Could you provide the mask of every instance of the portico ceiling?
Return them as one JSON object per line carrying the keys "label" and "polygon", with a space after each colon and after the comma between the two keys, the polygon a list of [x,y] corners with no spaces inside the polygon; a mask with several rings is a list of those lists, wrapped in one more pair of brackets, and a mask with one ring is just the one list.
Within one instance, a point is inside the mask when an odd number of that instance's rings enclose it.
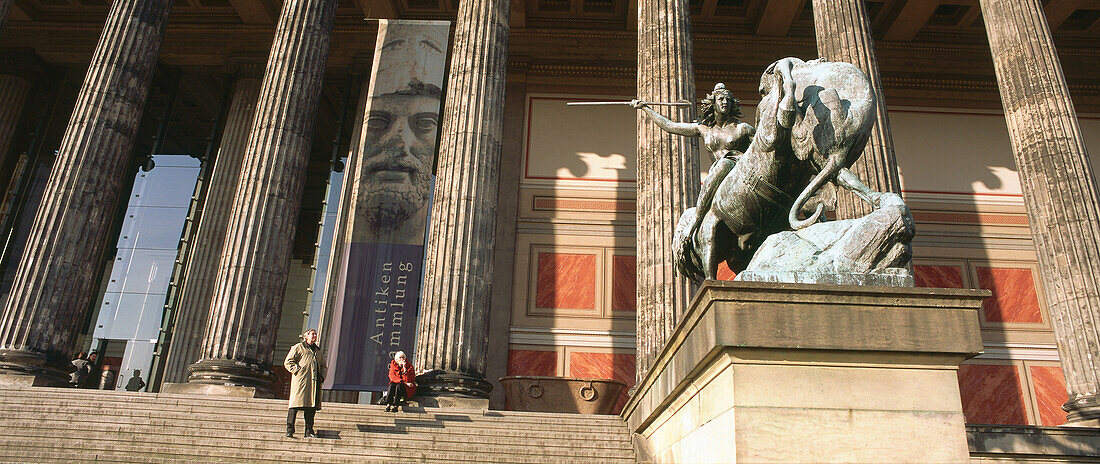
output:
{"label": "portico ceiling", "polygon": [[[869,0],[866,5],[878,39],[903,42],[950,34],[982,34],[983,28],[978,0]],[[768,36],[812,35],[812,8],[810,0],[691,0],[690,5],[696,30]],[[636,21],[633,17],[637,0],[512,0],[512,27],[587,28],[629,30]],[[280,0],[175,0],[172,13],[173,19],[193,23],[274,24],[281,4]],[[458,0],[339,0],[337,13],[340,21],[356,21],[368,18],[449,18],[455,14]],[[12,19],[51,22],[98,22],[106,15],[109,0],[16,0]],[[1100,0],[1048,0],[1044,3],[1049,25],[1056,35],[1068,37],[1100,37]]]}

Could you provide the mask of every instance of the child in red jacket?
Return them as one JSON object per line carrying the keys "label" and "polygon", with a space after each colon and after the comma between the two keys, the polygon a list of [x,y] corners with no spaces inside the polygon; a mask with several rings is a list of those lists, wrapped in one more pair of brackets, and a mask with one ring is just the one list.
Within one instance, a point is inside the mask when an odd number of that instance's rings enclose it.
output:
{"label": "child in red jacket", "polygon": [[406,404],[406,399],[413,396],[416,390],[415,377],[415,371],[412,365],[407,359],[404,351],[397,351],[394,356],[394,360],[390,362],[388,377],[390,382],[388,391],[386,397],[386,412],[397,412],[400,405]]}

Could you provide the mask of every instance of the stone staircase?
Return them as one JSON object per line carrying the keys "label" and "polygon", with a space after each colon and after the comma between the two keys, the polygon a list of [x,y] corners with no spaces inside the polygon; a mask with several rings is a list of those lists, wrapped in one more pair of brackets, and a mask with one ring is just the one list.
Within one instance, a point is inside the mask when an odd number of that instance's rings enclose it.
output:
{"label": "stone staircase", "polygon": [[326,403],[316,417],[317,438],[301,438],[303,423],[299,414],[296,438],[285,438],[286,401],[280,400],[248,399],[31,387],[0,387],[0,421],[5,425],[0,435],[0,463],[77,463],[100,462],[131,463],[371,463],[394,462],[476,463],[491,462],[526,463],[550,462],[635,463],[629,432],[619,417],[501,411],[413,408],[397,413],[385,413],[382,406]]}

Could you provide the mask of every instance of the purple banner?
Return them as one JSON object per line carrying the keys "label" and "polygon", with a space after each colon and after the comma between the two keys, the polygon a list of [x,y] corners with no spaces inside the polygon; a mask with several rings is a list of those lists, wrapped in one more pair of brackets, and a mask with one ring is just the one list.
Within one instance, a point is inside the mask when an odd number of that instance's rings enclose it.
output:
{"label": "purple banner", "polygon": [[339,334],[342,356],[337,357],[337,363],[332,370],[332,390],[382,390],[388,383],[386,365],[396,351],[412,352],[415,332],[424,249],[422,245],[350,243],[345,256],[347,276]]}

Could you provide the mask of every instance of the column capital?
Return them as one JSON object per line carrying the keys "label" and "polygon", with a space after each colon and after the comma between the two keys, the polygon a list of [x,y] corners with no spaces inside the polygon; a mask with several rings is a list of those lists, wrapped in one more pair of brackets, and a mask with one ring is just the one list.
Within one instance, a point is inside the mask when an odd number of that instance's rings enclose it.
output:
{"label": "column capital", "polygon": [[255,54],[234,54],[227,58],[224,67],[225,72],[239,79],[247,78],[262,79],[264,75],[266,64],[266,56]]}

